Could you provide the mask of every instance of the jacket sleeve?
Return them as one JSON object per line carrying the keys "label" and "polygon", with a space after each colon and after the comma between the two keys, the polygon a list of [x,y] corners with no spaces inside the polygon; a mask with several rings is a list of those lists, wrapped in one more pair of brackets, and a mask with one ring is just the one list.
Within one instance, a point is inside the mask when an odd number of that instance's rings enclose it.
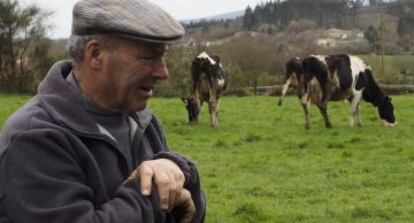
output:
{"label": "jacket sleeve", "polygon": [[165,222],[165,216],[159,207],[159,199],[155,193],[148,197],[140,196],[139,182],[131,181],[122,184],[117,190],[114,197],[110,198],[100,206],[95,206],[94,192],[88,185],[88,180],[84,173],[80,159],[63,133],[49,130],[34,130],[29,132],[19,133],[11,142],[1,161],[0,172],[0,186],[3,196],[0,200],[4,208],[4,212],[12,222],[27,223],[42,223],[46,222],[55,223],[100,223],[113,222],[132,223]]}
{"label": "jacket sleeve", "polygon": [[154,159],[166,158],[171,160],[177,164],[183,172],[185,176],[184,188],[190,191],[192,198],[196,208],[196,212],[193,218],[192,222],[195,223],[204,222],[206,211],[206,199],[201,187],[200,179],[199,174],[197,168],[193,162],[184,156],[177,153],[173,152],[169,149],[165,135],[161,124],[159,120],[154,116],[155,123],[153,122],[155,130],[157,128],[165,149],[167,150],[161,151],[154,156]]}

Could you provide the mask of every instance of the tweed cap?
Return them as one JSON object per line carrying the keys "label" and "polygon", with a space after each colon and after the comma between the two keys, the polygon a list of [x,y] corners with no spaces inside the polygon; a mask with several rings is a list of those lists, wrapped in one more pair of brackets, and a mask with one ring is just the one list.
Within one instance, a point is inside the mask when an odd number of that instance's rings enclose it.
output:
{"label": "tweed cap", "polygon": [[184,35],[185,31],[181,24],[160,7],[146,0],[81,0],[75,4],[73,10],[72,35],[79,35],[108,34],[113,33],[125,36],[129,38],[137,39],[146,41],[162,43],[172,43],[181,39]]}

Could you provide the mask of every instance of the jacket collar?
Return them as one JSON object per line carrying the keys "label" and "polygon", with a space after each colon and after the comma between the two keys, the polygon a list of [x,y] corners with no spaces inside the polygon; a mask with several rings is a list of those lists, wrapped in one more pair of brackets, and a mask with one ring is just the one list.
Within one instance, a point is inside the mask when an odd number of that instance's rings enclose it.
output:
{"label": "jacket collar", "polygon": [[[72,63],[69,59],[64,61],[60,61],[54,64],[47,74],[44,80],[40,84],[38,90],[39,100],[41,104],[59,124],[70,128],[75,132],[86,134],[99,134],[100,131],[96,123],[81,104],[78,97],[71,84],[66,79],[72,70]],[[145,129],[150,123],[153,117],[152,111],[148,108],[131,115],[138,124],[140,128]]]}

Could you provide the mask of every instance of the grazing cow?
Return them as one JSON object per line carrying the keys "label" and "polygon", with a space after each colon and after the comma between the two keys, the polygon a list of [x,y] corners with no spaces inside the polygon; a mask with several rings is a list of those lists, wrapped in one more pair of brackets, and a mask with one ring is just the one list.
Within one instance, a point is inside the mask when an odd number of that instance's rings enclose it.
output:
{"label": "grazing cow", "polygon": [[350,126],[354,126],[354,116],[357,115],[358,121],[358,125],[362,125],[361,116],[359,106],[362,99],[377,107],[379,115],[385,126],[395,126],[396,122],[393,111],[394,109],[390,98],[384,95],[375,81],[370,68],[358,57],[343,54],[339,55],[323,56],[313,55],[304,59],[301,66],[302,74],[298,74],[298,95],[305,113],[305,128],[310,128],[310,120],[309,108],[312,103],[318,107],[324,119],[326,128],[332,128],[327,111],[327,105],[328,101],[338,101],[347,99],[351,102],[350,115]]}
{"label": "grazing cow", "polygon": [[205,52],[201,52],[192,62],[191,72],[192,76],[192,95],[182,99],[186,106],[188,113],[188,119],[190,123],[199,123],[199,115],[201,108],[203,102],[208,102],[211,124],[214,128],[218,126],[218,113],[220,101],[220,97],[226,88],[227,82],[227,78],[218,56],[210,56]]}

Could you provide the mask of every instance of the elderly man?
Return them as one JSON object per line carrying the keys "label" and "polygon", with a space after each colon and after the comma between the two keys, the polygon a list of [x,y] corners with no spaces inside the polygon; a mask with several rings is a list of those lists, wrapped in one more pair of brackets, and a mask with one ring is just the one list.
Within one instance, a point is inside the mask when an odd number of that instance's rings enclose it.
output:
{"label": "elderly man", "polygon": [[168,45],[182,38],[184,30],[179,23],[159,7],[145,0],[80,0],[73,9],[72,35],[67,44],[72,60],[56,62],[38,88],[38,94],[12,116],[5,125],[0,140],[0,222],[61,223],[100,222],[141,223],[158,222],[204,222],[205,202],[196,168],[193,163],[184,157],[169,150],[160,122],[146,106],[157,82],[168,78],[169,74],[165,64],[164,55]]}

